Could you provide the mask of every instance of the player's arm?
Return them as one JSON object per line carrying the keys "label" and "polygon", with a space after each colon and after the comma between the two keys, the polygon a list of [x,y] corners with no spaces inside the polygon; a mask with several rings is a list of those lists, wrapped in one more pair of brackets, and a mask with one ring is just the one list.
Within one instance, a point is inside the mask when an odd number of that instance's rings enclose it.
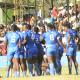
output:
{"label": "player's arm", "polygon": [[9,40],[5,39],[4,48],[5,48],[5,52],[6,52],[8,43],[8,41]]}
{"label": "player's arm", "polygon": [[23,42],[21,43],[23,44],[27,44],[28,38],[29,37],[25,37]]}
{"label": "player's arm", "polygon": [[19,49],[21,52],[22,45],[20,44],[22,44],[20,39],[19,41]]}
{"label": "player's arm", "polygon": [[44,36],[43,29],[41,29],[40,41],[43,41],[44,40]]}
{"label": "player's arm", "polygon": [[57,39],[60,45],[64,48],[65,48],[63,44],[60,39],[60,37],[57,37]]}
{"label": "player's arm", "polygon": [[26,31],[24,34],[24,39],[22,43],[22,44],[26,45],[28,40],[27,33]]}
{"label": "player's arm", "polygon": [[7,33],[5,37],[4,48],[5,48],[5,52],[7,52],[6,49],[7,51],[8,42]]}
{"label": "player's arm", "polygon": [[68,46],[73,47],[69,44],[71,40],[71,35],[70,34],[66,35],[68,36]]}
{"label": "player's arm", "polygon": [[67,52],[63,44],[60,39],[60,37],[57,37],[57,39],[60,45],[64,48],[64,52]]}

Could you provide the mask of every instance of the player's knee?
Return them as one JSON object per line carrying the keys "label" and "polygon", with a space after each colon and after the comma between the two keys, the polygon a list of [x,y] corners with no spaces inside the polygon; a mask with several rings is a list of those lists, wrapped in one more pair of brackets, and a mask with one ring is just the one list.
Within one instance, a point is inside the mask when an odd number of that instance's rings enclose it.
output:
{"label": "player's knee", "polygon": [[11,66],[11,61],[7,61],[7,65],[10,66]]}

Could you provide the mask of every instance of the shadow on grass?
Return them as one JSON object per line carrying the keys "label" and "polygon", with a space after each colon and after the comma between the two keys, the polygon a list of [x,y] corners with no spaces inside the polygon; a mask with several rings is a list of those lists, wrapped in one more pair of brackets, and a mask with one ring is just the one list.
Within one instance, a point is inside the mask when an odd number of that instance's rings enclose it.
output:
{"label": "shadow on grass", "polygon": [[1,75],[0,78],[2,78]]}

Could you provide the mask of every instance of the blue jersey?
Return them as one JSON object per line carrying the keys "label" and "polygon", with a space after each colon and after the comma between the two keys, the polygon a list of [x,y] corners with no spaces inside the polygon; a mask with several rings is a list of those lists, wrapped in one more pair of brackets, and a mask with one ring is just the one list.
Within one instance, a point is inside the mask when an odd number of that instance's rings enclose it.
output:
{"label": "blue jersey", "polygon": [[57,31],[48,30],[48,31],[44,33],[43,32],[42,39],[45,39],[46,43],[46,45],[52,45],[56,44],[57,41],[58,33],[55,32]]}
{"label": "blue jersey", "polygon": [[76,33],[73,29],[73,41],[75,44],[75,38],[78,36],[77,31]]}
{"label": "blue jersey", "polygon": [[21,39],[20,35],[15,32],[10,31],[12,32],[7,33],[5,37],[6,40],[7,38],[8,42],[8,51],[17,51],[15,50],[19,49],[18,46],[18,42],[22,40]]}
{"label": "blue jersey", "polygon": [[73,38],[73,30],[71,29],[66,32],[66,37],[67,47],[68,45],[68,35],[71,35],[71,39],[69,44],[73,46],[74,45]]}
{"label": "blue jersey", "polygon": [[37,46],[41,46],[40,38],[40,34],[36,33],[35,36],[35,42]]}
{"label": "blue jersey", "polygon": [[[24,38],[24,34],[22,32],[18,31],[16,32],[20,35],[21,39],[21,42],[23,42]],[[21,52],[24,52],[24,45],[22,44]]]}
{"label": "blue jersey", "polygon": [[35,36],[35,34],[30,30],[26,31],[24,34],[24,38],[26,38],[27,36],[28,40],[26,47],[30,47],[29,48],[35,45],[35,40],[34,42]]}

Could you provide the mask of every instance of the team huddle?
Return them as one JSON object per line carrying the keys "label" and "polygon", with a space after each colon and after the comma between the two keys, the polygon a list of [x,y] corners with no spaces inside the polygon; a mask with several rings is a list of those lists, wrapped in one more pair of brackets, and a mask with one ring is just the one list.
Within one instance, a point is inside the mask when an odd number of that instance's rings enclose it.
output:
{"label": "team huddle", "polygon": [[[30,77],[37,76],[41,76],[42,74],[42,70],[44,75],[46,74],[55,75],[61,74],[61,58],[63,54],[63,52],[66,52],[66,55],[68,59],[69,74],[72,74],[72,65],[71,60],[73,60],[75,67],[77,76],[79,74],[78,69],[78,65],[76,59],[76,50],[77,46],[75,42],[75,38],[78,37],[79,41],[78,42],[79,44],[80,38],[76,31],[75,31],[71,29],[70,28],[70,24],[68,23],[66,23],[62,26],[64,26],[64,30],[66,33],[66,40],[67,44],[66,45],[67,47],[65,48],[62,42],[62,36],[59,32],[55,30],[55,26],[49,23],[47,25],[47,32],[45,32],[44,26],[41,26],[40,29],[40,31],[38,27],[34,27],[32,30],[31,25],[24,23],[23,24],[23,32],[21,32],[19,28],[16,25],[12,25],[11,28],[11,32],[7,33],[5,37],[5,51],[7,54],[7,62],[6,73],[6,77],[9,77],[9,73],[12,71],[10,71],[13,67],[14,75],[15,77],[19,77],[20,75],[20,65],[23,73],[23,76],[26,77],[27,75],[27,67],[26,60],[28,64],[28,66]],[[42,46],[45,44],[45,47]],[[34,68],[34,72],[33,74],[33,70]]]}

